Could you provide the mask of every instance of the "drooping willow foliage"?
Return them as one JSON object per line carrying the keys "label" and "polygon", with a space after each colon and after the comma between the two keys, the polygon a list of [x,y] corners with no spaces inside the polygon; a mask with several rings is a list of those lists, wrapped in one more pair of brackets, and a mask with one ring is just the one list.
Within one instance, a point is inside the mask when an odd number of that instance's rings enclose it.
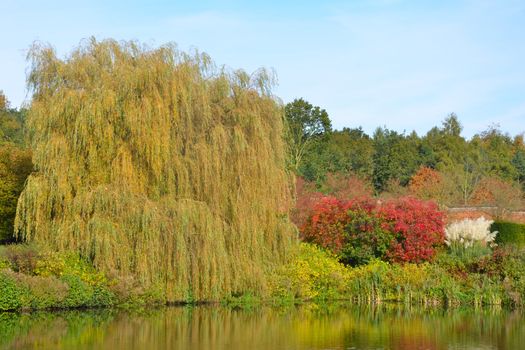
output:
{"label": "drooping willow foliage", "polygon": [[29,178],[18,204],[16,226],[18,237],[43,244],[53,250],[78,252],[103,271],[121,276],[133,276],[146,286],[161,286],[168,300],[214,300],[233,293],[247,291],[264,292],[266,270],[286,258],[295,241],[295,232],[287,217],[291,202],[289,178],[285,170],[282,109],[270,93],[272,78],[264,69],[250,76],[246,72],[217,69],[206,54],[180,52],[172,45],[152,49],[133,42],[99,41],[92,39],[82,44],[64,59],[58,58],[52,48],[37,46],[30,51],[31,68],[28,81],[33,97],[28,121],[36,171]]}

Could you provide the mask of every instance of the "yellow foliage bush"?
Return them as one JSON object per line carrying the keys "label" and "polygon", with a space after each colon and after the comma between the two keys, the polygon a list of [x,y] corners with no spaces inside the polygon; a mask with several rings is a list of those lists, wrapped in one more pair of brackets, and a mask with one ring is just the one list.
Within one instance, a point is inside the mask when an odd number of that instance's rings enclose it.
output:
{"label": "yellow foliage bush", "polygon": [[339,299],[344,297],[347,290],[350,276],[350,270],[338,261],[336,257],[331,253],[315,245],[306,243],[301,243],[296,257],[288,264],[275,271],[270,286],[273,296],[282,299],[297,299],[301,300],[318,299]]}

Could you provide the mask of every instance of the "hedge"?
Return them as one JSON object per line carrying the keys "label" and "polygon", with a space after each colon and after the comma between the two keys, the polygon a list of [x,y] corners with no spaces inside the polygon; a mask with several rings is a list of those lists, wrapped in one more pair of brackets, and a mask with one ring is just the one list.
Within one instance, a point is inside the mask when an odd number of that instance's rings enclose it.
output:
{"label": "hedge", "polygon": [[495,221],[491,227],[491,231],[498,231],[498,234],[496,236],[495,242],[499,244],[512,244],[521,247],[525,247],[525,224],[521,224],[517,223],[502,221]]}

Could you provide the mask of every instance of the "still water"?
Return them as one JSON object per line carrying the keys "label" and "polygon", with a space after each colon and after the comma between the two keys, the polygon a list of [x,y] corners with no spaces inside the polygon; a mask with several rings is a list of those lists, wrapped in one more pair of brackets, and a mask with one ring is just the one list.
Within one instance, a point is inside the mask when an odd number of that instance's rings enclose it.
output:
{"label": "still water", "polygon": [[284,350],[301,349],[401,349],[405,350],[430,349],[525,349],[525,319],[521,312],[500,310],[478,310],[409,309],[396,306],[385,306],[373,308],[364,308],[336,305],[322,308],[313,304],[286,309],[262,307],[248,310],[234,309],[219,306],[173,307],[152,310],[142,313],[105,310],[22,314],[0,313],[0,349],[189,349],[220,349],[237,350],[280,349]]}

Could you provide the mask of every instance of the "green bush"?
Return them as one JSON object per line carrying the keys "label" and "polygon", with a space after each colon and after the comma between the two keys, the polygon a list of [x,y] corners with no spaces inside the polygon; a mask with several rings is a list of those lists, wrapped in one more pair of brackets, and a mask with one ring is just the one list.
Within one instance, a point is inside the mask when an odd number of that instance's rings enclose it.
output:
{"label": "green bush", "polygon": [[116,303],[116,296],[109,288],[109,282],[105,275],[95,270],[93,266],[86,261],[73,254],[68,254],[48,253],[42,255],[42,259],[37,262],[34,271],[38,276],[54,276],[58,277],[69,286],[69,291],[62,305],[66,307],[89,307],[110,306]]}
{"label": "green bush", "polygon": [[484,259],[477,264],[477,273],[481,275],[488,276],[504,289],[503,303],[515,306],[521,306],[525,305],[525,250],[516,247],[512,245],[497,247],[490,258]]}
{"label": "green bush", "polygon": [[61,306],[69,308],[86,307],[91,306],[94,293],[93,288],[82,280],[79,276],[73,275],[65,275],[60,278],[64,282],[69,286],[69,289],[66,298],[62,301]]}
{"label": "green bush", "polygon": [[111,289],[112,285],[105,275],[95,270],[92,265],[75,254],[63,254],[42,252],[33,246],[20,244],[16,245],[0,246],[0,310],[41,309],[58,308],[95,307],[105,307],[127,302],[127,299],[119,299]]}
{"label": "green bush", "polygon": [[3,257],[0,252],[0,271],[4,269],[6,269],[10,268],[10,264],[8,260],[4,257]]}
{"label": "green bush", "polygon": [[24,303],[24,299],[27,295],[27,291],[19,285],[18,285],[16,280],[13,276],[11,271],[7,270],[2,270],[0,273],[0,311],[16,310],[22,308]]}
{"label": "green bush", "polygon": [[492,224],[491,229],[493,231],[498,231],[498,233],[495,240],[497,244],[511,244],[515,245],[519,247],[525,247],[525,224],[521,224],[517,223],[502,221],[497,221]]}
{"label": "green bush", "polygon": [[478,261],[484,257],[489,256],[492,252],[491,248],[488,245],[481,242],[474,242],[469,246],[464,245],[463,243],[457,242],[451,242],[448,247],[451,257],[461,262],[466,266],[474,263]]}
{"label": "green bush", "polygon": [[91,301],[89,306],[94,307],[106,307],[113,306],[116,302],[116,297],[114,293],[108,289],[108,287],[104,285],[95,285],[93,288],[93,293]]}
{"label": "green bush", "polygon": [[409,304],[440,305],[456,305],[470,302],[462,296],[460,283],[437,265],[428,263],[418,264],[391,264],[383,261],[375,260],[366,265],[360,266],[351,270],[349,297],[361,304],[376,303],[383,301],[390,301],[403,302]]}

